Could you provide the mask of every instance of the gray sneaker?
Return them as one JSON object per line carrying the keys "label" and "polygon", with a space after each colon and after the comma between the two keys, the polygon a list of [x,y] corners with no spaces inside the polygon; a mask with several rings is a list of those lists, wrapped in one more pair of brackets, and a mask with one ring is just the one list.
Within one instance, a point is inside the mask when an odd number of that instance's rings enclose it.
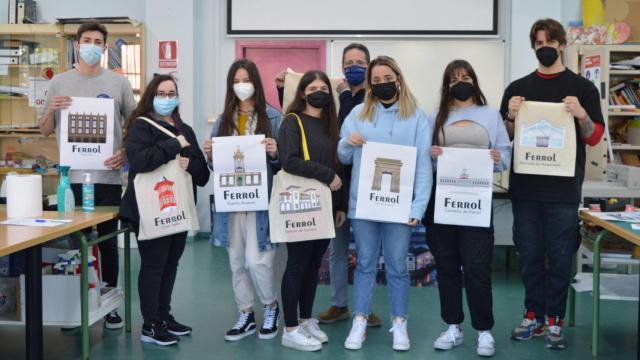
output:
{"label": "gray sneaker", "polygon": [[545,347],[551,349],[566,349],[567,345],[566,341],[563,335],[563,321],[558,318],[560,317],[552,317],[547,319],[547,331],[545,337]]}

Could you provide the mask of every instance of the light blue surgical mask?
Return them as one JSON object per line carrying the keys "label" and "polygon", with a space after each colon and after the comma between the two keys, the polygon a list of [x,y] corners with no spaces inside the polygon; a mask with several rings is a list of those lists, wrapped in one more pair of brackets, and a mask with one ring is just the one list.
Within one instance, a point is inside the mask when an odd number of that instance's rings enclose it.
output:
{"label": "light blue surgical mask", "polygon": [[96,65],[100,60],[102,56],[103,52],[103,47],[92,44],[80,44],[79,50],[79,54],[83,61],[87,64],[91,66]]}
{"label": "light blue surgical mask", "polygon": [[154,111],[163,116],[170,115],[178,105],[179,101],[177,97],[175,98],[155,96],[153,103]]}

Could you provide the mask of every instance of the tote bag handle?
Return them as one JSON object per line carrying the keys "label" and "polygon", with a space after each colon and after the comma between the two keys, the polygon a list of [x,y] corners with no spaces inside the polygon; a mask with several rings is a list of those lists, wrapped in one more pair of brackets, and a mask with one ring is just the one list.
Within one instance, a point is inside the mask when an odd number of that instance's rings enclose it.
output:
{"label": "tote bag handle", "polygon": [[292,115],[296,117],[301,133],[302,146],[304,159],[305,161],[309,161],[310,157],[307,143],[306,136],[303,125],[301,119],[297,114],[292,112],[286,115]]}

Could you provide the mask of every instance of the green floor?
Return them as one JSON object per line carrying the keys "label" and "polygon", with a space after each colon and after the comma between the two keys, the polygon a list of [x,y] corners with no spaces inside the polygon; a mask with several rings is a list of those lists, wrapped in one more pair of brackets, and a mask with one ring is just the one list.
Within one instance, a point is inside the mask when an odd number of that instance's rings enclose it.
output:
{"label": "green floor", "polygon": [[[174,293],[173,312],[179,320],[194,327],[194,335],[184,337],[178,346],[166,348],[142,343],[138,340],[141,322],[136,290],[133,296],[133,331],[130,335],[120,331],[104,330],[100,322],[91,328],[91,359],[279,359],[368,359],[478,359],[475,353],[476,335],[467,320],[463,326],[466,338],[466,344],[447,352],[436,352],[431,344],[443,329],[439,314],[438,294],[436,288],[411,288],[409,329],[413,348],[408,352],[394,352],[391,348],[391,335],[388,331],[389,321],[385,318],[384,327],[370,330],[363,351],[344,350],[343,343],[350,327],[350,320],[322,327],[331,340],[321,352],[307,353],[286,349],[279,344],[280,338],[264,341],[251,336],[237,343],[225,343],[223,336],[226,330],[235,323],[235,309],[226,254],[225,250],[210,247],[204,239],[189,242],[182,260]],[[507,271],[501,266],[495,266],[493,281],[494,307],[496,322],[494,329],[497,353],[494,359],[590,359],[591,319],[591,295],[582,293],[577,296],[577,326],[566,330],[569,347],[566,351],[552,351],[545,349],[541,337],[525,342],[516,342],[509,339],[510,330],[520,321],[523,295],[523,289],[516,270]],[[637,302],[602,301],[601,330],[601,359],[635,359],[637,335]],[[45,359],[76,359],[80,357],[80,336],[78,331],[62,332],[58,328],[46,327],[44,333]],[[0,360],[24,359],[24,327],[0,327]],[[380,314],[388,314],[389,308],[385,287],[378,287],[375,292],[374,311]],[[319,286],[315,310],[325,309],[329,302],[329,286]],[[134,288],[139,264],[137,250],[133,249]],[[503,263],[503,251],[496,251],[496,264]]]}

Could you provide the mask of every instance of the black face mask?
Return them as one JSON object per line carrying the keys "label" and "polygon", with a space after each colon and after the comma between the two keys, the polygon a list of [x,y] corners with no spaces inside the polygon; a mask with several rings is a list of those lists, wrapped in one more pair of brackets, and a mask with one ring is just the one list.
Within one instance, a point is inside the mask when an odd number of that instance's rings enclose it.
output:
{"label": "black face mask", "polygon": [[320,109],[324,108],[330,104],[332,100],[330,94],[321,90],[319,90],[309,94],[305,96],[308,104],[316,108],[320,108]]}
{"label": "black face mask", "polygon": [[450,88],[450,92],[452,96],[456,99],[460,101],[465,101],[469,99],[473,94],[475,90],[473,84],[464,81],[460,81],[454,85]]}
{"label": "black face mask", "polygon": [[545,46],[540,48],[536,50],[536,56],[540,64],[546,67],[550,67],[555,63],[559,56],[558,50],[552,47]]}
{"label": "black face mask", "polygon": [[374,96],[383,101],[387,101],[393,99],[397,93],[397,88],[395,80],[390,82],[382,83],[372,85],[372,92]]}

